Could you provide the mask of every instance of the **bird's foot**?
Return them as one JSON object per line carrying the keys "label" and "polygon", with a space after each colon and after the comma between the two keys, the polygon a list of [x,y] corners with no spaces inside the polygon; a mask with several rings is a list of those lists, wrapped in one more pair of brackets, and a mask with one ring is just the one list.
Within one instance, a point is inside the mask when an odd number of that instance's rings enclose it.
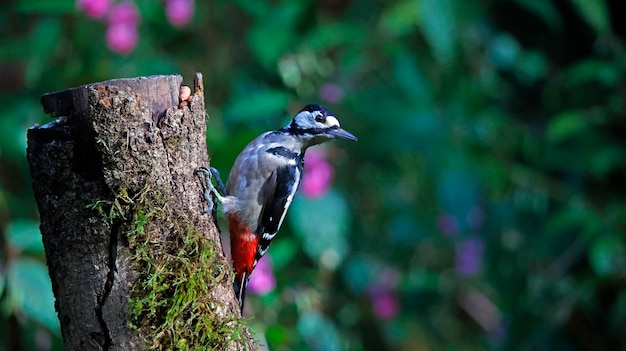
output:
{"label": "bird's foot", "polygon": [[206,187],[204,193],[204,197],[208,204],[208,208],[202,213],[210,213],[213,211],[214,205],[212,194],[221,204],[225,199],[215,187],[212,182],[212,177],[215,173],[220,190],[224,191],[224,187],[222,182],[219,177],[219,173],[216,169],[212,168],[210,169],[206,167],[202,166],[195,170],[193,174],[203,174],[205,178],[206,183]]}

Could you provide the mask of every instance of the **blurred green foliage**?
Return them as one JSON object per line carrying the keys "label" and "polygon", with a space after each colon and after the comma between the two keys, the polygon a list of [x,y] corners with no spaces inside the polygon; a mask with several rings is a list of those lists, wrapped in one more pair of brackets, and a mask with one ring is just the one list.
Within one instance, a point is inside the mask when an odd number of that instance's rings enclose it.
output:
{"label": "blurred green foliage", "polygon": [[5,1],[0,6],[0,308],[0,350],[62,350],[49,279],[45,279],[45,260],[37,229],[37,216],[25,155],[27,127],[48,121],[39,104],[41,94],[101,80],[178,72],[188,79],[197,71],[204,73],[209,126],[207,138],[213,165],[225,174],[243,146],[262,131],[282,127],[303,104],[320,101],[338,116],[345,128],[359,137],[358,143],[334,143],[324,150],[336,169],[334,186],[321,199],[299,197],[270,252],[278,287],[265,296],[249,297],[250,325],[272,350],[614,350],[626,348],[626,98],[625,26],[620,18],[626,6],[619,0],[413,0],[378,2],[340,0],[300,1],[209,1],[196,3],[192,23],[178,30],[168,23],[161,1],[137,1],[141,16],[138,46],[128,56],[111,53],[105,41],[106,20],[94,21],[76,10],[73,1]]}

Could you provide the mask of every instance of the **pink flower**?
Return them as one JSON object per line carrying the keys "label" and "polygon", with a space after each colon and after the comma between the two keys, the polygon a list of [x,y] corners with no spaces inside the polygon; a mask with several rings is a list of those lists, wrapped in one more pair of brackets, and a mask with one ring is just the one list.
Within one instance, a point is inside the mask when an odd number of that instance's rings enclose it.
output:
{"label": "pink flower", "polygon": [[138,24],[140,17],[137,7],[134,2],[130,1],[126,1],[118,4],[113,7],[110,12],[107,18],[110,24],[123,22],[126,23],[132,23],[136,25]]}
{"label": "pink flower", "polygon": [[139,12],[136,6],[133,2],[127,1],[115,5],[111,10],[108,16],[108,26],[106,34],[106,41],[109,48],[116,53],[127,54],[133,51],[138,42],[138,25],[140,18]]}
{"label": "pink flower", "polygon": [[396,316],[399,310],[399,304],[395,293],[399,279],[399,274],[396,270],[389,268],[383,268],[372,284],[368,287],[367,291],[372,303],[372,309],[375,315],[382,320],[389,320]]}
{"label": "pink flower", "polygon": [[181,27],[185,25],[189,22],[192,17],[193,12],[194,8],[194,0],[166,0],[166,15],[169,21],[173,26],[177,27]]}
{"label": "pink flower", "polygon": [[325,159],[323,153],[317,149],[310,149],[305,155],[305,159],[304,172],[302,180],[302,190],[305,196],[312,198],[316,198],[322,196],[330,187],[334,174],[334,169],[330,163]]}
{"label": "pink flower", "polygon": [[459,233],[459,223],[458,219],[454,216],[447,214],[443,214],[438,217],[437,222],[437,226],[440,232],[447,236],[451,236],[455,235]]}
{"label": "pink flower", "polygon": [[275,288],[276,284],[275,278],[273,273],[270,260],[268,256],[265,256],[261,258],[251,276],[247,286],[248,291],[258,295],[264,295],[270,292]]}
{"label": "pink flower", "polygon": [[106,32],[106,41],[109,48],[116,53],[127,54],[133,51],[137,44],[138,40],[138,31],[136,25],[129,23],[122,22],[118,23],[110,23]]}
{"label": "pink flower", "polygon": [[319,96],[324,100],[331,103],[335,104],[341,101],[344,95],[344,91],[342,87],[336,84],[330,83],[325,83],[320,89]]}
{"label": "pink flower", "polygon": [[88,17],[96,19],[102,18],[107,12],[111,4],[111,0],[77,0],[77,7],[87,15]]}
{"label": "pink flower", "polygon": [[371,296],[372,302],[372,308],[375,315],[382,320],[389,320],[396,316],[398,312],[399,308],[398,302],[396,297],[389,291],[385,291],[378,294]]}

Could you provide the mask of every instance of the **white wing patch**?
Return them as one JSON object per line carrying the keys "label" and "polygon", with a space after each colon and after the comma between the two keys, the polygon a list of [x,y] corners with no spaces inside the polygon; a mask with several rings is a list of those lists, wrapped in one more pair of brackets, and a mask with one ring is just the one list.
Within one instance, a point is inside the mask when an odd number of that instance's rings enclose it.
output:
{"label": "white wing patch", "polygon": [[275,236],[278,233],[264,233],[262,236],[263,239],[268,240],[272,240]]}
{"label": "white wing patch", "polygon": [[287,199],[285,203],[284,211],[282,213],[277,228],[280,228],[285,217],[288,209],[294,197],[297,190],[298,190],[300,181],[301,179],[300,174],[300,170],[299,168],[295,168],[295,182]]}

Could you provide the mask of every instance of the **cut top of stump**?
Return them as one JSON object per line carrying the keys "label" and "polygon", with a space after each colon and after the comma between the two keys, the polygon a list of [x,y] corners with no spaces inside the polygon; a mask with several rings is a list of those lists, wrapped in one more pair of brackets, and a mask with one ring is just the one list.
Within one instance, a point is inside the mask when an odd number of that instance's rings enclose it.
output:
{"label": "cut top of stump", "polygon": [[[183,79],[181,75],[176,74],[174,75],[163,75],[122,79],[114,79],[101,82],[93,83],[81,86],[43,95],[41,101],[45,113],[49,114],[53,117],[62,117],[75,118],[85,114],[89,106],[89,90],[107,89],[114,92],[120,90],[130,90],[137,96],[141,97],[144,102],[148,103],[148,107],[152,114],[152,119],[156,123],[160,117],[164,114],[167,109],[178,105],[179,101],[179,90]],[[201,78],[196,77],[196,86],[202,86]]]}

